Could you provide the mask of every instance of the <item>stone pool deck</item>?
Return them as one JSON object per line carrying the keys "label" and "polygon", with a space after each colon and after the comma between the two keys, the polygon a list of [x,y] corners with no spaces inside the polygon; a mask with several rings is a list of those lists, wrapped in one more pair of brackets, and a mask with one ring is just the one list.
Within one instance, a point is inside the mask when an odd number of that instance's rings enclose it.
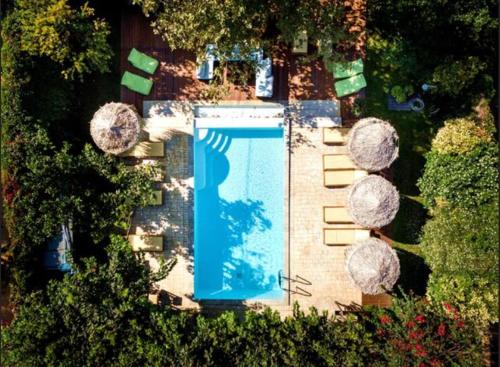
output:
{"label": "stone pool deck", "polygon": [[[293,105],[287,105],[292,117],[287,123],[288,159],[286,166],[286,182],[288,186],[288,193],[285,198],[287,209],[286,244],[287,264],[286,279],[283,283],[289,291],[283,302],[266,303],[284,316],[291,314],[295,301],[304,309],[314,306],[320,310],[328,310],[332,312],[338,308],[338,304],[362,303],[363,295],[349,280],[344,265],[346,247],[330,247],[323,244],[322,229],[333,226],[323,223],[323,205],[344,205],[346,197],[346,189],[328,189],[323,186],[322,155],[345,149],[322,144],[322,129],[300,117],[304,112],[292,113],[301,109]],[[201,304],[193,300],[194,281],[193,268],[193,165],[192,147],[193,117],[192,106],[188,103],[174,102],[168,104],[149,101],[144,104],[145,130],[151,141],[164,141],[166,155],[157,162],[164,168],[165,178],[157,187],[163,190],[163,205],[139,209],[133,219],[132,233],[143,231],[164,235],[164,252],[159,254],[146,253],[146,259],[154,270],[160,258],[177,257],[177,264],[167,278],[157,284],[160,291],[159,301],[182,309],[217,308],[259,308],[266,302],[241,302],[207,303]],[[333,114],[339,114],[338,107],[332,100],[325,104],[321,101],[319,110]],[[309,106],[316,107],[312,101]]]}

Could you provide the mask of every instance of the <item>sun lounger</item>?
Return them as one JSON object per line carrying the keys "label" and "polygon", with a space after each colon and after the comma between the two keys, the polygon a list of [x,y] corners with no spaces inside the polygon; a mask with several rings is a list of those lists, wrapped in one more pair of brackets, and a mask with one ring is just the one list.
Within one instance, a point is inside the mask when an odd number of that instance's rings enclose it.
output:
{"label": "sun lounger", "polygon": [[[156,173],[153,177],[153,181],[158,182],[160,182],[164,180],[164,172],[162,168],[158,168],[156,171]],[[125,167],[129,170],[139,169],[146,165],[140,164],[135,164],[137,165],[131,165]]]}
{"label": "sun lounger", "polygon": [[128,56],[128,61],[135,67],[145,72],[153,75],[159,65],[159,61],[141,52],[134,48],[133,47]]}
{"label": "sun lounger", "polygon": [[133,148],[121,154],[120,156],[125,157],[145,158],[150,157],[164,157],[164,142],[151,142],[143,141],[145,142],[140,142],[136,144]]}
{"label": "sun lounger", "polygon": [[272,76],[264,78],[263,77],[259,78],[256,78],[256,97],[261,97],[268,98],[272,97],[273,93],[273,84],[274,80],[273,76]]}
{"label": "sun lounger", "polygon": [[135,92],[145,95],[149,95],[151,91],[154,82],[150,80],[138,75],[125,71],[122,77],[121,81],[121,85],[122,85]]}
{"label": "sun lounger", "polygon": [[370,238],[370,230],[364,229],[337,228],[336,228],[325,228],[323,232],[324,232],[324,244],[329,245],[350,245],[354,244],[359,241],[361,241]]}
{"label": "sun lounger", "polygon": [[330,127],[328,128],[323,128],[323,143],[326,144],[343,144],[346,142],[349,129],[347,128]]}
{"label": "sun lounger", "polygon": [[307,54],[308,48],[308,38],[307,33],[306,31],[302,31],[294,38],[292,52],[294,54]]}
{"label": "sun lounger", "polygon": [[335,88],[337,97],[343,97],[357,92],[366,87],[367,85],[366,81],[362,73],[354,76],[335,82]]}
{"label": "sun lounger", "polygon": [[324,171],[324,187],[341,187],[350,185],[354,183],[357,179],[368,175],[367,171],[361,170],[332,170],[328,171]]}
{"label": "sun lounger", "polygon": [[337,79],[341,79],[351,77],[363,73],[364,67],[363,60],[360,58],[357,60],[345,63],[335,63],[331,66],[329,66],[332,70],[334,78]]}
{"label": "sun lounger", "polygon": [[328,207],[328,206],[323,208],[324,210],[324,222],[329,224],[336,223],[353,223],[352,217],[349,214],[346,208],[347,207]]}
{"label": "sun lounger", "polygon": [[150,204],[152,206],[159,206],[163,204],[163,199],[162,190],[156,190],[154,191],[153,192],[153,199]]}
{"label": "sun lounger", "polygon": [[129,235],[128,240],[132,247],[133,251],[141,251],[154,252],[163,251],[163,236],[159,235],[149,235],[143,234],[145,235]]}
{"label": "sun lounger", "polygon": [[328,155],[323,155],[323,168],[326,172],[326,170],[332,170],[353,169],[358,169],[358,168],[348,155],[335,154],[330,154]]}
{"label": "sun lounger", "polygon": [[212,59],[208,59],[200,64],[197,68],[196,71],[196,75],[197,79],[202,80],[209,80],[213,79],[214,67],[214,60]]}

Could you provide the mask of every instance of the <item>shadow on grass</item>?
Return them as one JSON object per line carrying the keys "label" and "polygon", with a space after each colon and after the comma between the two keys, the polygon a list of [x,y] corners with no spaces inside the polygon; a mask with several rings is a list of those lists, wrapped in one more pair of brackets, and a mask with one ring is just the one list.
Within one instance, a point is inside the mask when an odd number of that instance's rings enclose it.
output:
{"label": "shadow on grass", "polygon": [[400,208],[394,222],[392,234],[392,239],[397,242],[407,244],[418,245],[422,227],[424,225],[427,218],[426,210],[421,203],[409,196],[401,195],[400,204]]}
{"label": "shadow on grass", "polygon": [[430,270],[422,257],[418,255],[418,246],[412,245],[403,246],[401,245],[394,245],[400,261],[401,271],[400,278],[395,286],[396,292],[399,296],[399,286],[407,294],[411,292],[417,295],[425,296],[427,282],[430,274]]}

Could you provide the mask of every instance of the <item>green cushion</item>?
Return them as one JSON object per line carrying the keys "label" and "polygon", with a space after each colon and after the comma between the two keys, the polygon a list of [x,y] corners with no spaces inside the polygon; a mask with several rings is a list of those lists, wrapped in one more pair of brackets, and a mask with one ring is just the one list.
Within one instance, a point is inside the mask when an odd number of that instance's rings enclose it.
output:
{"label": "green cushion", "polygon": [[128,61],[135,67],[141,70],[150,74],[153,74],[159,65],[159,61],[141,52],[134,48],[133,48],[130,53],[128,57]]}
{"label": "green cushion", "polygon": [[122,77],[121,81],[121,85],[125,86],[131,90],[144,95],[149,95],[151,91],[154,82],[150,80],[138,75],[125,71]]}
{"label": "green cushion", "polygon": [[328,70],[333,73],[335,79],[340,79],[350,77],[359,74],[363,72],[364,66],[363,62],[361,58],[354,61],[345,63],[335,63],[334,65],[330,64],[326,66]]}
{"label": "green cushion", "polygon": [[367,86],[366,81],[362,73],[349,78],[345,79],[335,82],[335,88],[337,97],[341,97],[357,92],[363,88]]}

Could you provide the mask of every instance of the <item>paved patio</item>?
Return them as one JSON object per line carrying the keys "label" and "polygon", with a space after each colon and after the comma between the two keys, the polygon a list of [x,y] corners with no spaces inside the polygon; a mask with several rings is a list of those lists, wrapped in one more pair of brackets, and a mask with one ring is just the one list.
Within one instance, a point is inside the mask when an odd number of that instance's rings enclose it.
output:
{"label": "paved patio", "polygon": [[[323,186],[322,165],[322,155],[344,149],[340,147],[325,146],[322,142],[322,129],[304,117],[304,108],[287,106],[293,118],[287,125],[287,136],[289,143],[288,162],[285,161],[288,190],[285,200],[287,207],[286,241],[288,269],[286,275],[288,279],[284,284],[290,291],[284,302],[267,304],[286,315],[291,313],[294,301],[304,309],[313,306],[321,310],[335,310],[338,304],[362,303],[362,295],[348,279],[344,266],[345,247],[329,247],[323,244],[322,234],[323,228],[332,227],[323,223],[323,205],[343,205],[346,194],[345,189],[328,189]],[[207,307],[193,300],[194,281],[193,270],[193,168],[192,145],[193,118],[192,105],[186,102],[158,103],[147,101],[144,106],[146,125],[144,129],[151,141],[165,141],[166,153],[164,158],[157,162],[165,169],[165,180],[158,184],[164,192],[163,206],[139,209],[133,220],[132,232],[146,231],[164,236],[164,252],[160,254],[147,254],[146,258],[154,270],[160,258],[176,257],[178,262],[167,278],[157,284],[168,302],[181,309]],[[234,302],[235,307],[256,307],[266,303]],[[339,107],[331,102],[325,106],[331,109]],[[225,308],[229,305],[226,301],[221,306]],[[327,113],[339,113],[336,109]],[[211,302],[210,307],[218,307]],[[292,113],[299,110],[303,112]]]}

